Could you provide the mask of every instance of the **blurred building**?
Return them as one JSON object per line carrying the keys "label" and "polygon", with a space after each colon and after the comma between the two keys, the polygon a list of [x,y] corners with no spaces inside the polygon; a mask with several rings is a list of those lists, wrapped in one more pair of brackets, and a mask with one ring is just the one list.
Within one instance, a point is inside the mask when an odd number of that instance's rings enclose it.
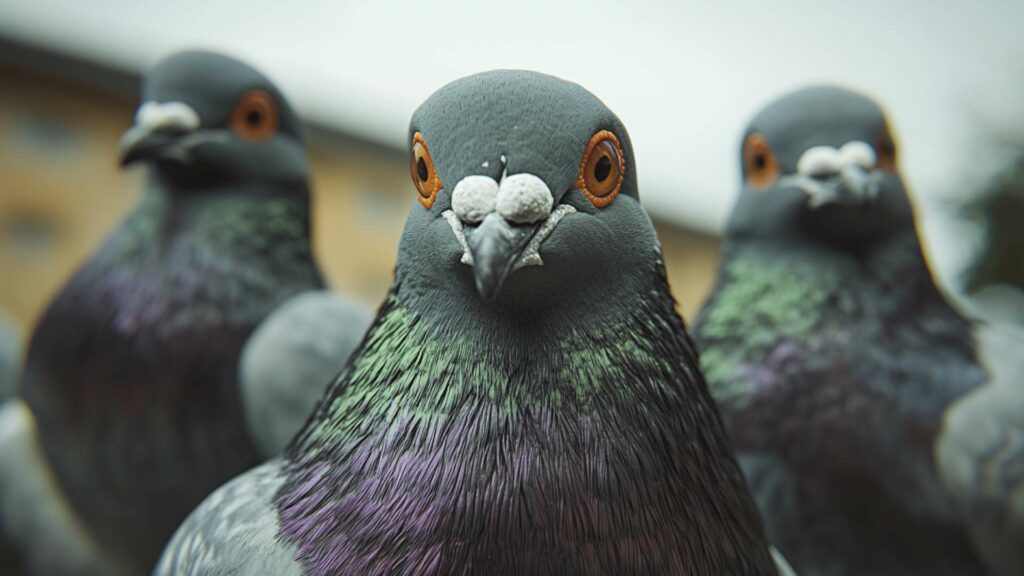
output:
{"label": "blurred building", "polygon": [[[0,306],[27,332],[50,298],[136,202],[144,179],[141,167],[122,172],[117,166],[117,145],[122,133],[130,126],[138,103],[138,77],[95,61],[91,62],[0,39],[0,175]],[[307,131],[314,185],[314,225],[317,256],[333,288],[356,295],[370,304],[379,303],[391,280],[399,235],[415,193],[409,180],[407,151],[372,143],[346,132],[344,126],[311,125]],[[718,257],[718,239],[655,218],[664,248],[671,283],[684,316],[691,320],[711,285]]]}

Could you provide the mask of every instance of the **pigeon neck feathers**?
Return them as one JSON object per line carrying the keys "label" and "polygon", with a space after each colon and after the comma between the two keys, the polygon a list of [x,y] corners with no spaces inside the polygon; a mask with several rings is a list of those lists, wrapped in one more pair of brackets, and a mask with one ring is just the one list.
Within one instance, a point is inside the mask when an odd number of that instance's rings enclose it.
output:
{"label": "pigeon neck feathers", "polygon": [[284,537],[296,544],[310,574],[454,573],[467,565],[487,574],[682,573],[696,565],[714,567],[707,574],[770,573],[770,562],[752,503],[733,496],[746,490],[695,362],[697,357],[676,313],[659,259],[646,273],[647,289],[631,300],[615,302],[629,313],[601,315],[547,332],[537,326],[483,325],[456,309],[443,321],[403,303],[399,285],[392,290],[356,357],[325,399],[317,415],[288,451],[290,476],[276,498]]}

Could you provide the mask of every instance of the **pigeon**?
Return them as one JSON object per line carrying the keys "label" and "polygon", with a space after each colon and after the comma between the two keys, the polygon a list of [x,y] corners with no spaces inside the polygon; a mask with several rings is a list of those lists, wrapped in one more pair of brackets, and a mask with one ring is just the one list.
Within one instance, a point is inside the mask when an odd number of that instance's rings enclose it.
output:
{"label": "pigeon", "polygon": [[886,114],[870,97],[833,86],[814,86],[785,95],[767,106],[750,122],[741,147],[742,187],[725,230],[722,261],[716,283],[693,328],[704,371],[764,520],[768,536],[802,576],[983,574],[962,522],[937,472],[934,449],[946,408],[985,382],[988,376],[978,362],[971,326],[948,302],[933,280],[916,234],[914,214],[897,165],[897,148]]}
{"label": "pigeon", "polygon": [[617,574],[760,575],[777,573],[757,512],[697,364],[697,356],[670,294],[657,235],[639,202],[633,149],[624,125],[598,98],[577,84],[536,72],[499,70],[459,79],[435,92],[413,114],[408,138],[415,198],[400,240],[394,282],[364,340],[313,416],[282,455],[215,491],[176,532],[156,569],[158,575],[280,574],[285,575],[576,575]]}
{"label": "pigeon", "polygon": [[1024,157],[1019,157],[999,172],[981,195],[976,207],[986,223],[983,245],[963,275],[971,310],[984,321],[977,331],[983,359],[993,377],[989,383],[960,400],[947,411],[937,450],[938,460],[944,481],[963,513],[977,550],[993,575],[1012,576],[1024,574],[1024,415],[1024,292],[1024,271],[1019,256],[1024,245],[1020,224],[1024,215]]}
{"label": "pigeon", "polygon": [[[66,498],[68,510],[110,567],[102,573],[148,574],[173,531],[208,494],[228,480],[277,454],[311,414],[318,399],[340,370],[359,337],[335,337],[344,330],[361,335],[373,316],[355,303],[327,293],[311,247],[308,163],[299,120],[279,90],[262,73],[233,58],[210,52],[188,50],[157,63],[143,78],[141,107],[122,141],[121,164],[146,163],[151,167],[142,200],[52,301],[31,335],[21,390],[26,409],[9,411],[30,454],[34,445],[43,454],[34,460],[50,465],[57,498]],[[276,362],[280,381],[249,380],[242,359]],[[40,555],[53,553],[26,534],[10,536]],[[289,335],[276,324],[298,318],[309,335]],[[306,351],[302,345],[319,337],[336,338]],[[289,378],[287,366],[302,366],[300,383]],[[26,483],[8,479],[0,487],[8,491]],[[31,510],[50,504],[20,498]]]}

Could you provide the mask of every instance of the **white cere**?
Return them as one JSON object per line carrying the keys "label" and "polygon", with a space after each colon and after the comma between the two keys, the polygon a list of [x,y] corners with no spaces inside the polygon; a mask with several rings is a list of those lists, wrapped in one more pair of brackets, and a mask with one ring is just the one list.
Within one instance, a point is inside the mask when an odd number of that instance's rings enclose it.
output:
{"label": "white cere", "polygon": [[171,102],[161,103],[150,101],[141,105],[136,114],[135,121],[136,125],[150,130],[163,129],[176,129],[184,131],[191,131],[199,128],[201,123],[199,116],[190,106],[182,102]]}
{"label": "white cere", "polygon": [[845,144],[839,149],[829,146],[818,146],[807,149],[801,156],[797,164],[797,171],[799,175],[815,178],[826,178],[836,175],[845,168],[849,166],[856,166],[868,171],[874,168],[877,160],[875,150],[868,144],[861,141],[852,141]]}
{"label": "white cere", "polygon": [[551,213],[554,201],[553,197],[548,187],[540,177],[527,173],[521,173],[503,178],[498,191],[496,205],[497,212],[508,221],[519,224],[533,223],[547,218]]}
{"label": "white cere", "polygon": [[866,170],[874,169],[876,162],[876,154],[872,146],[862,141],[852,141],[843,145],[838,152],[844,166],[858,166]]}
{"label": "white cere", "polygon": [[808,149],[802,154],[797,164],[797,171],[799,174],[811,177],[825,177],[833,175],[839,172],[843,164],[839,151],[830,146],[817,146]]}
{"label": "white cere", "polygon": [[454,212],[463,222],[474,223],[480,222],[490,213],[495,211],[499,185],[494,179],[481,175],[470,175],[459,181],[453,189],[451,205]]}

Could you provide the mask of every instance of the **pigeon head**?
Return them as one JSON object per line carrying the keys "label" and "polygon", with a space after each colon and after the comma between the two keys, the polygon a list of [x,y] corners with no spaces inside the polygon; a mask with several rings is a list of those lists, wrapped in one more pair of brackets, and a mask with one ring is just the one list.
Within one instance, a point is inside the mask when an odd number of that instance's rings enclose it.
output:
{"label": "pigeon head", "polygon": [[618,285],[639,265],[651,263],[658,247],[652,225],[638,202],[635,161],[629,137],[621,121],[595,96],[577,84],[535,72],[502,70],[465,77],[439,89],[413,115],[408,136],[411,179],[418,202],[414,202],[400,245],[398,277],[405,289],[416,292],[459,290],[485,304],[515,303],[530,308],[553,302],[597,302],[614,296]]}
{"label": "pigeon head", "polygon": [[861,94],[835,87],[822,86],[799,90],[774,101],[756,116],[745,133],[741,149],[742,189],[728,225],[727,237],[741,239],[822,242],[854,252],[867,250],[897,232],[913,229],[913,217],[910,203],[897,167],[897,151],[886,116],[880,106]]}
{"label": "pigeon head", "polygon": [[136,114],[134,124],[123,136],[121,144],[121,164],[126,165],[142,161],[149,162],[165,181],[184,184],[183,189],[231,183],[261,184],[290,187],[305,186],[307,175],[307,161],[300,131],[300,122],[279,90],[261,73],[244,63],[223,55],[202,51],[186,51],[171,56],[156,64],[145,76],[142,83],[141,104]]}

